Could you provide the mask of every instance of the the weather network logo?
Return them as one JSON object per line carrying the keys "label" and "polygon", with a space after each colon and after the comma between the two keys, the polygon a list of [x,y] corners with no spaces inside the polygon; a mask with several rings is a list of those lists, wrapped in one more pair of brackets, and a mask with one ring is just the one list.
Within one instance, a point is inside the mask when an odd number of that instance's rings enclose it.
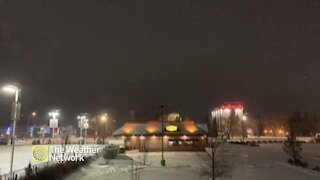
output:
{"label": "the weather network logo", "polygon": [[32,147],[32,162],[48,162],[49,158],[49,149],[48,145],[35,145],[33,146]]}

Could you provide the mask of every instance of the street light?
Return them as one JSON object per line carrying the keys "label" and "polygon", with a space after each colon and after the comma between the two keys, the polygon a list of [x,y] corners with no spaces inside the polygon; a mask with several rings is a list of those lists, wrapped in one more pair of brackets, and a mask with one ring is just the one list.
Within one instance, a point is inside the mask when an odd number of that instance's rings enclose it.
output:
{"label": "street light", "polygon": [[245,136],[245,132],[244,123],[247,119],[247,116],[245,115],[244,114],[241,121],[242,131],[242,141],[244,141]]}
{"label": "street light", "polygon": [[79,114],[81,115],[77,116],[77,118],[79,121],[78,120],[78,125],[80,129],[80,146],[82,143],[82,132],[84,128],[85,131],[85,135],[84,144],[86,144],[87,140],[87,130],[89,127],[89,122],[88,124],[89,118],[89,117],[88,113],[83,113],[85,114]]}
{"label": "street light", "polygon": [[26,138],[28,142],[29,135],[31,138],[33,136],[33,132],[30,132],[29,125],[30,127],[30,119],[31,121],[33,117],[34,119],[37,115],[36,111],[33,111],[27,118],[27,137]]}
{"label": "street light", "polygon": [[109,114],[105,113],[100,117],[102,123],[105,123],[103,137],[103,144],[105,144],[106,129],[108,117],[108,115]]}
{"label": "street light", "polygon": [[101,118],[101,122],[106,122],[108,118],[108,114],[106,113],[102,115]]}
{"label": "street light", "polygon": [[49,115],[51,118],[49,122],[49,127],[52,128],[52,142],[54,145],[55,131],[54,133],[55,128],[58,128],[58,118],[60,115],[60,114],[59,110],[51,110],[53,111],[49,112]]}
{"label": "street light", "polygon": [[247,120],[247,116],[244,115],[243,117],[243,121],[246,121]]}
{"label": "street light", "polygon": [[14,155],[15,141],[15,137],[16,121],[18,121],[20,117],[20,113],[21,105],[18,101],[19,99],[19,93],[21,90],[17,87],[13,85],[8,85],[3,87],[3,90],[8,93],[15,94],[15,96],[12,108],[12,119],[13,121],[12,136],[11,140],[12,144],[11,158],[10,167],[10,174],[13,178],[13,163]]}

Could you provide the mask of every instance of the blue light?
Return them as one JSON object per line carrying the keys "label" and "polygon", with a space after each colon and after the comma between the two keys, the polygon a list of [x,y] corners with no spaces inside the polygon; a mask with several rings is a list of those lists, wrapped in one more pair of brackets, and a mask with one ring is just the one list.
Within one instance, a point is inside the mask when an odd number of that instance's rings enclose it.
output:
{"label": "blue light", "polygon": [[34,127],[30,127],[28,130],[29,132],[33,132],[34,131]]}

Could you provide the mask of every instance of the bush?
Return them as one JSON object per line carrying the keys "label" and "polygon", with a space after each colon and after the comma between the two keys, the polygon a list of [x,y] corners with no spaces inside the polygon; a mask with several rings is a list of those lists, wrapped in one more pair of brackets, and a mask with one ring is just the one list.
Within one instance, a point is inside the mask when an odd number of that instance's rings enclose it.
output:
{"label": "bush", "polygon": [[33,140],[32,143],[32,145],[39,145],[40,144],[40,140]]}
{"label": "bush", "polygon": [[58,163],[54,165],[46,167],[40,170],[39,171],[37,167],[34,172],[30,172],[30,170],[32,171],[31,167],[26,168],[26,177],[23,179],[30,180],[43,180],[41,179],[52,180],[60,179],[64,176],[71,173],[72,172],[80,167],[85,165],[89,163],[91,158],[85,158],[85,161],[77,161],[75,162],[69,161],[62,163]]}
{"label": "bush", "polygon": [[288,159],[288,163],[294,165],[304,167],[308,167],[308,163],[306,162],[302,162],[304,161],[298,160],[294,161],[293,159]]}
{"label": "bush", "polygon": [[312,170],[317,171],[319,171],[320,173],[320,167],[318,166],[314,166],[316,167],[312,168]]}
{"label": "bush", "polygon": [[113,158],[117,157],[119,151],[119,147],[113,146],[108,146],[110,147],[105,147],[103,150],[103,155],[104,159],[115,159]]}
{"label": "bush", "polygon": [[100,138],[97,140],[97,144],[103,144],[103,142]]}
{"label": "bush", "polygon": [[119,151],[119,153],[125,153],[125,148],[120,148]]}

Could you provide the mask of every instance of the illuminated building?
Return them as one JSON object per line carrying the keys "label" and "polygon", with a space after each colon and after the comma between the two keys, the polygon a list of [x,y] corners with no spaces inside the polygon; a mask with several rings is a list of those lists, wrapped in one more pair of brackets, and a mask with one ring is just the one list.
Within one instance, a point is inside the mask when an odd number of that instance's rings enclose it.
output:
{"label": "illuminated building", "polygon": [[[173,151],[179,150],[183,151],[198,150],[203,150],[207,143],[206,141],[207,129],[206,125],[202,124],[197,124],[191,120],[181,120],[178,118],[174,122],[170,117],[170,120],[165,120],[163,129],[164,137],[164,150],[168,151],[172,150]],[[114,137],[125,140],[125,145],[126,149],[138,149],[141,151],[147,150],[150,151],[157,151],[161,150],[161,137],[162,133],[161,128],[161,121],[156,120],[152,121],[149,121],[145,123],[126,123],[120,128],[113,133]]]}
{"label": "illuminated building", "polygon": [[246,119],[244,115],[244,103],[242,102],[224,102],[223,104],[215,108],[214,109],[211,113],[212,118],[211,119],[211,123],[213,123],[215,119],[216,122],[218,131],[220,136],[222,136],[226,138],[229,138],[233,136],[239,136],[241,132],[241,120],[242,120]]}

